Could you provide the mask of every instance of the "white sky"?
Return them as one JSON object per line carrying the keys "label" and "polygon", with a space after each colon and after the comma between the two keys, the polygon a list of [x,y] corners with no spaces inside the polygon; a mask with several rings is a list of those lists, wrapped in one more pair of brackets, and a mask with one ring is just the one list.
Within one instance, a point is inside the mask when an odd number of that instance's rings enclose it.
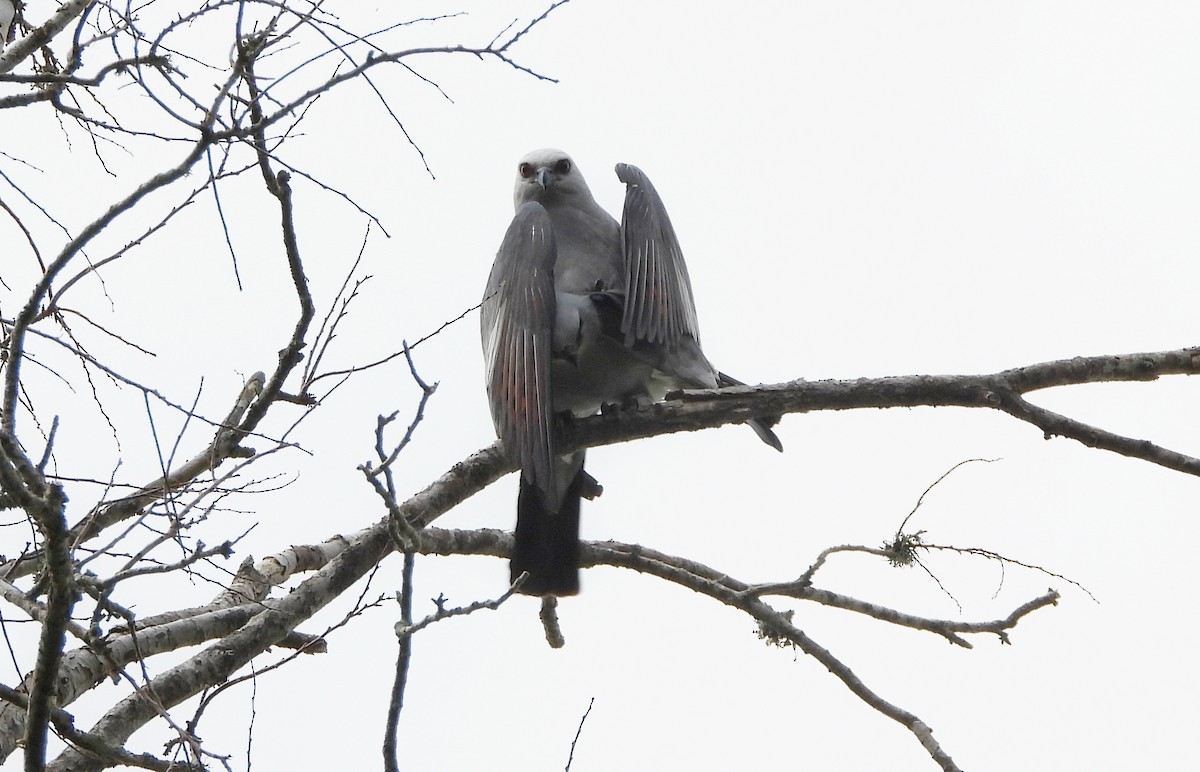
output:
{"label": "white sky", "polygon": [[[509,217],[515,161],[529,149],[550,145],[572,153],[601,203],[618,213],[623,190],[610,169],[619,161],[641,165],[664,198],[689,260],[707,354],[719,367],[749,382],[996,370],[1070,356],[1169,349],[1197,343],[1195,214],[1200,203],[1200,7],[1184,2],[786,2],[745,4],[574,0],[523,40],[513,55],[560,84],[541,83],[495,63],[433,57],[413,63],[455,101],[397,69],[372,76],[427,157],[433,181],[366,87],[347,87],[319,101],[285,157],[381,216],[392,237],[369,240],[366,285],[333,355],[339,365],[366,361],[426,334],[477,301]],[[584,509],[584,537],[628,541],[698,560],[748,582],[794,579],[825,546],[886,541],[929,483],[964,458],[1003,458],[962,468],[932,492],[912,522],[932,542],[990,549],[1081,582],[1099,602],[1060,578],[973,559],[932,555],[927,562],[963,611],[924,573],[854,556],[833,560],[818,576],[820,586],[930,617],[993,620],[1053,586],[1063,601],[1024,620],[1007,646],[981,635],[970,652],[930,636],[819,607],[797,606],[795,622],[887,699],[919,715],[966,770],[1183,768],[1196,763],[1195,545],[1200,542],[1195,479],[1058,439],[1000,414],[945,408],[788,416],[778,430],[787,453],[770,452],[743,426],[592,450],[588,465],[606,493]],[[583,594],[560,605],[566,649],[545,646],[533,598],[437,625],[418,636],[401,732],[404,769],[561,770],[588,699],[595,699],[571,770],[932,769],[936,767],[910,733],[868,708],[811,659],[759,643],[750,620],[658,580],[611,568],[585,571]],[[205,200],[181,227],[106,274],[109,297],[80,285],[76,302],[161,356],[136,371],[187,404],[204,374],[207,412],[222,415],[245,373],[269,368],[293,321],[273,212],[254,174],[224,192],[246,293],[232,291],[228,256]],[[305,658],[257,683],[252,759],[255,769],[376,769],[395,651],[396,607],[387,603],[329,637],[330,654]],[[227,516],[213,534],[259,524],[235,559],[360,529],[385,514],[354,466],[371,457],[375,415],[414,407],[417,394],[402,364],[352,381],[309,419],[298,438],[309,451],[279,462],[300,476],[286,491],[236,502],[253,515]],[[441,384],[398,477],[413,492],[490,440],[475,315],[415,350],[420,374]],[[1198,455],[1196,385],[1178,377],[1161,383],[1094,386],[1036,395],[1038,404]],[[183,154],[110,156],[117,179],[105,177],[78,132],[70,149],[43,110],[43,122],[2,129],[6,152],[48,169],[70,160],[73,184],[42,180],[59,216],[78,228],[112,197]],[[294,179],[303,249],[319,305],[327,304],[362,241],[365,220],[334,196]],[[85,459],[104,477],[119,457],[128,480],[154,474],[141,398],[126,397],[134,430],[118,449],[97,417],[60,428],[60,469]],[[513,17],[532,18],[543,3],[447,4],[405,3],[412,17],[467,8],[471,16],[389,37],[395,47],[485,41]],[[425,558],[418,563],[418,616],[440,592],[462,605],[503,592],[508,567],[493,558]],[[516,506],[512,476],[439,520],[441,527],[511,527]],[[250,688],[244,686],[200,734],[244,770]],[[370,593],[398,589],[399,559],[389,558]],[[393,21],[389,3],[373,17],[345,19],[359,31]],[[160,751],[162,732],[138,734],[139,750]],[[348,609],[355,592],[320,617],[330,624]],[[146,614],[178,604],[175,594],[139,609]],[[194,453],[208,433],[195,431],[180,456]],[[49,385],[47,400],[86,398]],[[6,553],[19,551],[24,535],[3,535]],[[178,429],[179,417],[156,407],[162,425]],[[136,98],[112,85],[108,99]]]}

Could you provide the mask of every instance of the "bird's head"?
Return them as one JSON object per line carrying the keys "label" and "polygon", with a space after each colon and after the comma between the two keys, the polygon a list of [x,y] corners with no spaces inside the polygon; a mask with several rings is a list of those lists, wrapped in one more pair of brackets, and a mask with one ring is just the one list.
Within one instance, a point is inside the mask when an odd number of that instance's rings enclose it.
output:
{"label": "bird's head", "polygon": [[572,159],[564,151],[546,148],[532,151],[524,156],[518,164],[514,193],[514,202],[517,209],[529,201],[535,201],[548,206],[558,201],[566,201],[580,197],[591,200],[591,192]]}

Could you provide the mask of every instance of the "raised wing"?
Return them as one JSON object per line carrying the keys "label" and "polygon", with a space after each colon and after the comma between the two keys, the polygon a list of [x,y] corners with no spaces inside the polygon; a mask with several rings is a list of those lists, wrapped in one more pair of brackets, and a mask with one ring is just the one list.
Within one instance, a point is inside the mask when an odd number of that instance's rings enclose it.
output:
{"label": "raised wing", "polygon": [[622,329],[627,346],[638,340],[674,346],[685,335],[699,342],[698,324],[690,281],[679,243],[661,199],[645,174],[635,166],[619,163],[615,168],[619,179],[627,185],[622,224],[627,283]]}
{"label": "raised wing", "polygon": [[559,501],[560,492],[553,473],[554,429],[550,375],[555,303],[553,269],[556,256],[555,240],[549,216],[541,205],[532,201],[521,206],[507,231],[491,270],[481,310],[481,329],[486,367],[487,391],[496,432],[510,457],[521,465],[522,475],[528,475],[550,502]]}

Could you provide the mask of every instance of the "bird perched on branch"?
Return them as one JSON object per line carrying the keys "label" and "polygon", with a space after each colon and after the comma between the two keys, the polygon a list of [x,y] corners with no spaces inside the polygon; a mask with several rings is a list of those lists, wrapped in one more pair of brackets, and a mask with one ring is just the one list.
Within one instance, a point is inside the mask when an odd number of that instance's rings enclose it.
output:
{"label": "bird perched on branch", "polygon": [[[482,306],[481,328],[491,413],[500,441],[521,470],[514,552],[509,565],[512,579],[529,572],[521,591],[533,595],[571,595],[578,592],[580,498],[593,498],[601,489],[584,470],[584,451],[560,455],[556,448],[556,414],[588,417],[607,404],[658,401],[670,390],[741,385],[715,369],[702,352],[692,291],[680,246],[662,202],[646,175],[634,165],[617,164],[616,175],[627,187],[621,225],[597,204],[574,161],[561,150],[543,149],[531,152],[518,163],[514,197],[516,214],[502,242],[489,277]],[[748,422],[764,442],[781,451],[782,445],[770,427],[775,419],[755,419]]]}

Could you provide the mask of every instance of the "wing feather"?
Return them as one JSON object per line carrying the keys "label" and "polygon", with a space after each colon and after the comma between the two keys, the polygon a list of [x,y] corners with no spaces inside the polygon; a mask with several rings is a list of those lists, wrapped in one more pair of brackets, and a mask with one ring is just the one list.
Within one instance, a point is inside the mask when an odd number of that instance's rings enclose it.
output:
{"label": "wing feather", "polygon": [[549,502],[556,502],[561,495],[553,473],[554,431],[550,374],[555,304],[553,269],[557,253],[550,218],[540,203],[528,202],[519,209],[505,235],[488,280],[481,312],[481,332],[486,364],[486,384],[493,421],[500,440],[514,462],[520,463],[522,474],[533,481]]}
{"label": "wing feather", "polygon": [[634,165],[618,164],[616,170],[619,179],[627,185],[622,227],[626,266],[627,290],[622,327],[626,345],[641,341],[674,346],[685,335],[699,342],[698,324],[690,281],[680,245],[662,200],[646,175]]}

